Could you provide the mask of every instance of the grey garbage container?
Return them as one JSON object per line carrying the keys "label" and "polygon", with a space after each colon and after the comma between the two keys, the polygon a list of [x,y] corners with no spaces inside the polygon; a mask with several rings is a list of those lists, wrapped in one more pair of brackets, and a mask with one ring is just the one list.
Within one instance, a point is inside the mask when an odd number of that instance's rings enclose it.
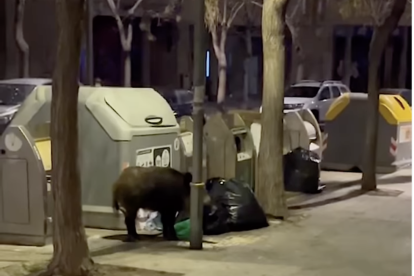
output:
{"label": "grey garbage container", "polygon": [[141,88],[85,87],[81,88],[79,97],[80,135],[80,151],[84,220],[86,226],[110,229],[125,229],[122,215],[115,216],[112,207],[112,185],[124,168],[128,166],[168,166],[180,170],[180,154],[179,127],[172,110],[164,98],[153,89]]}
{"label": "grey garbage container", "polygon": [[[184,116],[179,119],[180,131],[181,131],[180,136],[180,148],[181,156],[180,161],[181,167],[181,171],[186,172],[192,172],[193,162],[193,119],[189,116]],[[203,149],[202,172],[202,180],[206,182],[207,176],[207,167],[206,146],[205,141],[203,141]]]}
{"label": "grey garbage container", "polygon": [[238,114],[224,114],[218,113],[208,119],[204,128],[207,147],[207,168],[208,178],[214,177],[235,178],[248,184],[254,187],[254,165],[255,159],[253,139],[249,128]]}
{"label": "grey garbage container", "polygon": [[[132,165],[150,166],[154,165],[180,168],[179,136],[179,127],[170,106],[158,93],[151,89],[99,87],[80,87],[78,111],[79,127],[79,160],[82,188],[84,220],[86,226],[110,229],[124,229],[123,216],[113,213],[111,192],[113,183],[125,167]],[[0,243],[15,243],[33,245],[44,245],[52,233],[51,228],[53,205],[51,195],[53,180],[48,177],[52,169],[49,127],[50,123],[51,86],[39,86],[27,98],[0,139],[0,163],[2,172],[0,186],[2,193],[0,208],[2,216],[0,220]]]}
{"label": "grey garbage container", "polygon": [[[323,148],[323,156],[321,165],[323,169],[330,169],[346,171],[356,168],[362,169],[363,164],[366,130],[366,116],[368,101],[368,97],[366,93],[346,93],[333,102],[326,115],[327,120],[326,122],[325,135]],[[401,96],[397,95],[380,95],[379,104],[379,125],[377,151],[377,173],[389,173],[394,171],[400,167],[411,163],[411,151],[412,113],[411,108]]]}

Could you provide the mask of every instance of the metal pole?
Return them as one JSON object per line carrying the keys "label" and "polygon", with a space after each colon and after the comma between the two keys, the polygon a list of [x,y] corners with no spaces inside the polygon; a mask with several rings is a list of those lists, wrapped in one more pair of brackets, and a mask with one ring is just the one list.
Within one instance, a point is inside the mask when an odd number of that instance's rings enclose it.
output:
{"label": "metal pole", "polygon": [[94,85],[94,61],[93,40],[93,19],[94,15],[93,8],[93,0],[87,0],[87,6],[86,11],[87,9],[86,26],[87,24],[86,33],[86,75],[87,73],[86,80],[88,85]]}
{"label": "metal pole", "polygon": [[206,59],[206,52],[205,41],[206,31],[204,23],[204,0],[194,0],[197,2],[196,7],[196,12],[194,28],[194,56],[193,69],[194,99],[193,118],[194,122],[193,145],[193,182],[191,186],[190,213],[190,225],[191,229],[190,238],[190,249],[202,250],[203,246],[202,242],[203,236],[202,222],[203,218],[203,197],[205,190],[205,185],[202,181],[203,141],[203,125],[204,111],[203,106],[205,91]]}

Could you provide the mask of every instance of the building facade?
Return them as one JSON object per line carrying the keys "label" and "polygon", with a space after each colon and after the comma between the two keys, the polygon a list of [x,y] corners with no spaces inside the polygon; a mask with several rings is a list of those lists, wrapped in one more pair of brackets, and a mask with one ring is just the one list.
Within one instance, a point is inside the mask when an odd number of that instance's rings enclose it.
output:
{"label": "building facade", "polygon": [[[184,0],[181,12],[181,19],[178,23],[173,17],[168,20],[153,18],[151,25],[151,30],[157,40],[151,42],[147,37],[147,33],[140,29],[141,14],[138,10],[137,16],[133,23],[134,28],[131,57],[132,61],[132,86],[166,86],[178,88],[192,88],[192,61],[194,9],[194,1]],[[251,67],[249,94],[253,97],[261,97],[262,55],[260,31],[260,8],[251,6],[254,12],[249,21],[252,26],[252,57],[248,56],[244,32],[247,18],[245,13],[241,11],[229,33],[227,45],[228,71],[228,95],[237,98],[243,98],[245,76],[243,68]],[[25,37],[30,47],[30,76],[35,77],[51,77],[53,69],[56,41],[56,24],[54,0],[37,0],[26,2],[24,29]],[[117,27],[105,0],[94,0],[93,13],[94,75],[107,85],[122,85],[122,50]],[[337,69],[340,56],[337,52],[341,51],[338,26],[369,26],[370,18],[356,17],[343,18],[339,13],[337,6],[331,4],[325,10],[323,34],[316,44],[312,42],[313,36],[306,37],[306,24],[297,23],[297,28],[302,30],[301,43],[307,52],[314,53],[316,63],[323,77],[328,79],[339,78]],[[0,3],[0,45],[0,78],[18,77],[18,64],[19,57],[14,34],[14,0],[5,0]],[[287,64],[287,81],[295,81],[297,66],[300,56],[290,40],[286,40]],[[213,100],[217,85],[217,62],[210,42],[208,58],[209,69],[206,73],[209,91]],[[163,10],[168,3],[168,0],[148,1],[145,8],[158,12]],[[405,15],[401,22],[402,27],[411,25],[410,15]],[[126,8],[133,4],[134,0],[125,0],[121,2]],[[391,60],[402,60],[393,53]],[[82,57],[84,66],[86,49],[84,48]],[[306,12],[307,6],[298,7]],[[409,47],[405,56],[411,52]],[[297,0],[303,3],[309,2]]]}

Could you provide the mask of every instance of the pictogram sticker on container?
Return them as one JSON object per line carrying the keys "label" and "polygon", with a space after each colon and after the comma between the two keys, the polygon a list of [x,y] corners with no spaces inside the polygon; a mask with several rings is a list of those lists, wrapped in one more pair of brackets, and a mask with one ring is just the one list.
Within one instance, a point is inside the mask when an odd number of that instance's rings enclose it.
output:
{"label": "pictogram sticker on container", "polygon": [[323,135],[322,142],[322,147],[321,149],[323,153],[327,147],[327,143],[328,135],[327,133]]}
{"label": "pictogram sticker on container", "polygon": [[174,141],[174,150],[177,151],[180,149],[180,143],[179,138],[176,138]]}
{"label": "pictogram sticker on container", "polygon": [[395,157],[397,154],[397,143],[396,139],[393,138],[395,137],[391,137],[390,149],[389,150],[391,155]]}

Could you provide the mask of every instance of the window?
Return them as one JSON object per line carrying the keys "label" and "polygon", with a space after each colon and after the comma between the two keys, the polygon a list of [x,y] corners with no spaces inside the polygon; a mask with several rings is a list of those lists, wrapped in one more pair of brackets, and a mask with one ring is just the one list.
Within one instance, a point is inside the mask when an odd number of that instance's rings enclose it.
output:
{"label": "window", "polygon": [[36,87],[35,85],[17,84],[1,84],[0,87],[0,105],[17,105],[22,103],[26,98],[34,89]]}
{"label": "window", "polygon": [[317,94],[319,90],[319,87],[305,86],[291,86],[291,87],[287,89],[284,96],[287,97],[293,97],[310,98],[314,98]]}
{"label": "window", "polygon": [[324,100],[330,99],[331,97],[331,95],[329,87],[324,87],[321,92],[319,98],[319,100],[323,101]]}
{"label": "window", "polygon": [[343,86],[339,86],[339,88],[342,93],[346,93],[350,92],[348,88],[349,87]]}
{"label": "window", "polygon": [[332,86],[331,89],[332,94],[333,98],[336,98],[341,96],[341,92],[339,87],[337,86]]}

